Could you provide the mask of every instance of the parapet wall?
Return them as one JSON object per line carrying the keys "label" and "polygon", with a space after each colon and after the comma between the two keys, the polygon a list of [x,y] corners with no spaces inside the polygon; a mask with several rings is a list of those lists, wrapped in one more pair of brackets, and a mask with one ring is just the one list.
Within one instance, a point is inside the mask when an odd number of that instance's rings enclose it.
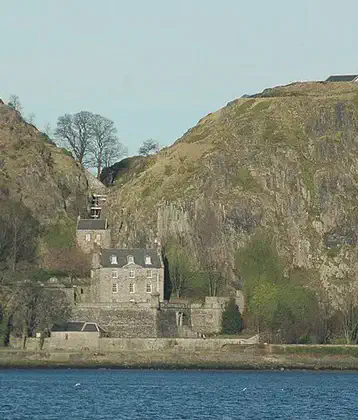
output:
{"label": "parapet wall", "polygon": [[[178,338],[174,339],[166,338],[141,338],[100,338],[92,333],[88,333],[86,337],[82,335],[87,333],[78,332],[70,334],[67,340],[58,336],[55,338],[51,337],[45,339],[42,350],[47,351],[94,351],[102,353],[123,352],[150,352],[173,351],[177,352],[220,351],[230,351],[239,345],[258,344],[258,336],[247,339],[222,339]],[[26,349],[32,351],[37,351],[40,347],[40,339],[34,338],[28,339]],[[16,348],[16,344],[11,343]]]}

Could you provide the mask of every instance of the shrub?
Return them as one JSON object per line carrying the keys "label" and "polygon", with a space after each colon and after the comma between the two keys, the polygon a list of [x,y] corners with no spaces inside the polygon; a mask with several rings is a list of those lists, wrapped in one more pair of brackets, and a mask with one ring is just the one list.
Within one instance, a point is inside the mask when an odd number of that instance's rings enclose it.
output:
{"label": "shrub", "polygon": [[222,332],[225,334],[237,334],[241,332],[242,328],[242,319],[234,298],[231,298],[227,304],[224,312],[222,318]]}

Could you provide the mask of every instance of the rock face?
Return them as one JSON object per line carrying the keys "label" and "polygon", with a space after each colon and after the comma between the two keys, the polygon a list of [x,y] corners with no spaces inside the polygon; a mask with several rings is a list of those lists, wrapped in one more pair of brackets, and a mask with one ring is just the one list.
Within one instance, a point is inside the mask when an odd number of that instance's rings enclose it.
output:
{"label": "rock face", "polygon": [[222,109],[205,117],[172,146],[162,150],[158,155],[147,158],[145,165],[122,177],[120,171],[108,197],[109,220],[115,246],[134,246],[153,245],[156,238],[164,242],[169,235],[184,238],[195,254],[201,253],[196,241],[199,237],[201,245],[211,249],[215,258],[223,261],[229,275],[233,276],[234,253],[258,230],[265,230],[273,236],[287,269],[298,268],[309,271],[322,282],[358,275],[357,243],[358,234],[358,85],[348,83],[297,83],[288,86],[270,89],[252,97],[235,100]]}
{"label": "rock face", "polygon": [[86,215],[88,203],[88,183],[84,171],[65,150],[57,147],[43,134],[32,125],[25,122],[19,113],[0,102],[0,205],[8,199],[20,202],[29,209],[34,217],[44,226],[55,224],[61,219],[70,219],[75,220],[79,214]]}

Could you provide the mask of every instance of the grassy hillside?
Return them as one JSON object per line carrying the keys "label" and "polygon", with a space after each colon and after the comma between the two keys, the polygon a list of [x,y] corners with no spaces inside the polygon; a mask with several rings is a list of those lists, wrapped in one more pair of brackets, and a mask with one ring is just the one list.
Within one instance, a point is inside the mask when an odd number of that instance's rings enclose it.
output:
{"label": "grassy hillside", "polygon": [[5,105],[0,104],[0,196],[1,200],[9,199],[20,202],[29,209],[35,218],[43,224],[52,224],[60,218],[76,218],[79,211],[86,209],[87,203],[87,182],[84,172],[65,150],[57,147],[43,134],[32,125],[26,123],[18,113]]}
{"label": "grassy hillside", "polygon": [[269,89],[250,98],[236,100],[214,113],[206,116],[172,146],[164,149],[156,156],[148,157],[144,170],[128,172],[112,187],[108,203],[112,232],[117,246],[153,244],[157,237],[164,243],[170,238],[179,238],[199,260],[205,247],[207,260],[216,261],[229,279],[239,278],[240,274],[235,266],[235,253],[259,230],[274,239],[286,271],[304,270],[310,281],[335,282],[357,277],[358,167],[358,85],[348,83],[297,83],[287,86]]}
{"label": "grassy hillside", "polygon": [[[58,148],[47,136],[39,131],[32,125],[25,122],[19,113],[4,104],[0,104],[0,233],[5,240],[2,247],[4,251],[0,258],[0,265],[8,258],[14,234],[15,216],[22,233],[27,232],[28,239],[17,238],[17,242],[33,243],[35,246],[39,245],[37,252],[39,256],[43,255],[47,248],[53,246],[48,239],[53,233],[57,231],[56,240],[60,241],[69,228],[73,231],[78,214],[86,215],[88,202],[88,183],[85,172],[75,161],[65,149]],[[32,263],[36,261],[26,248],[17,258],[28,260]],[[73,236],[68,242],[67,246],[72,246]]]}

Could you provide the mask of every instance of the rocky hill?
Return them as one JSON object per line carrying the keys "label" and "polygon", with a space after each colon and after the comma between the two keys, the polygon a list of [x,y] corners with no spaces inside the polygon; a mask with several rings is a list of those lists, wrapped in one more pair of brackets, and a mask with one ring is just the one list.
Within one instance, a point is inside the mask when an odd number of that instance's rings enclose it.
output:
{"label": "rocky hill", "polygon": [[300,268],[321,281],[326,282],[358,274],[357,253],[358,211],[358,85],[347,83],[324,83],[300,83],[269,89],[253,97],[235,100],[215,113],[206,116],[173,145],[123,172],[119,170],[108,198],[109,219],[116,245],[129,246],[152,244],[158,238],[164,243],[168,237],[184,238],[194,255],[199,255],[202,247],[208,248],[216,260],[221,260],[229,276],[235,276],[234,263],[235,252],[257,231],[265,231],[276,240],[277,247],[287,269]]}
{"label": "rocky hill", "polygon": [[9,200],[21,203],[30,210],[33,217],[44,227],[58,223],[62,220],[66,223],[76,220],[78,213],[86,213],[88,198],[88,184],[85,172],[64,149],[59,148],[45,135],[34,126],[26,123],[19,113],[0,102],[0,207],[5,205]]}

